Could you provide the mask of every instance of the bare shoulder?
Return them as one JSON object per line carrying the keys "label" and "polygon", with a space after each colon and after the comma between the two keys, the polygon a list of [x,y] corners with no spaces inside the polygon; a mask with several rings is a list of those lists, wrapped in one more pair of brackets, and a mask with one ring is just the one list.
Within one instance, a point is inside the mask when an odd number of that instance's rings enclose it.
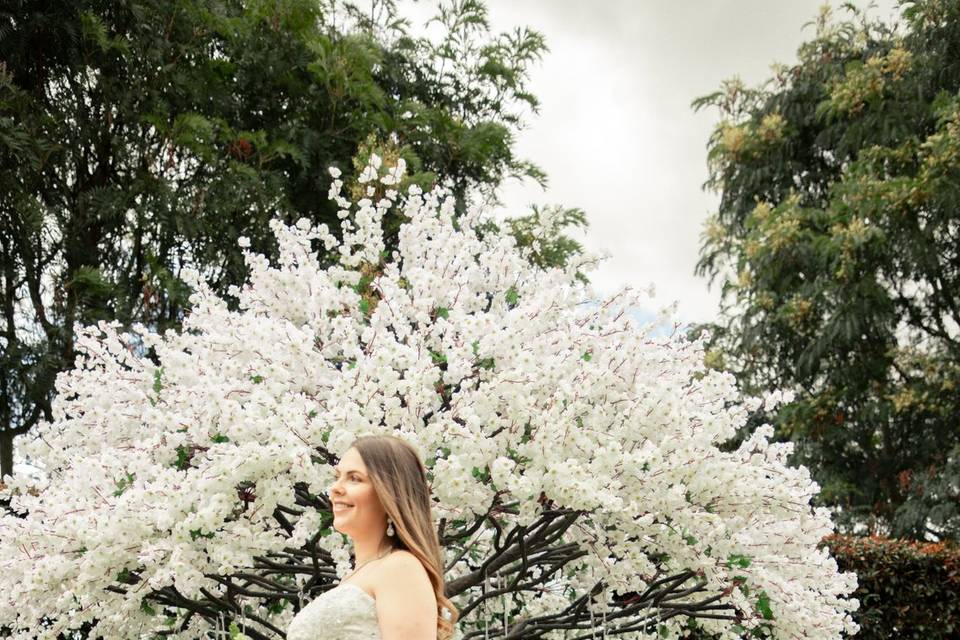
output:
{"label": "bare shoulder", "polygon": [[399,579],[408,584],[413,581],[423,580],[429,582],[429,577],[426,569],[417,557],[411,552],[407,550],[398,549],[389,554],[384,560],[381,572],[386,580],[395,579]]}
{"label": "bare shoulder", "polygon": [[397,550],[387,556],[378,571],[376,589],[376,603],[381,635],[384,640],[435,640],[437,632],[437,600],[428,572],[417,556],[407,550]]}
{"label": "bare shoulder", "polygon": [[433,592],[433,587],[426,569],[417,557],[410,551],[397,549],[384,558],[377,570],[375,587],[378,595],[391,591],[405,591],[409,594],[414,593],[424,594]]}

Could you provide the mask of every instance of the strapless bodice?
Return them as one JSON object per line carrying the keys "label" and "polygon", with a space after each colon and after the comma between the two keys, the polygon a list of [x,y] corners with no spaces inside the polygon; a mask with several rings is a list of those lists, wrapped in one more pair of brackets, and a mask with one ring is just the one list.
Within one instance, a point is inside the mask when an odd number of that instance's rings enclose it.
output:
{"label": "strapless bodice", "polygon": [[381,640],[376,611],[375,599],[360,586],[349,582],[341,582],[338,586],[325,592],[306,605],[292,620],[287,631],[287,640]]}

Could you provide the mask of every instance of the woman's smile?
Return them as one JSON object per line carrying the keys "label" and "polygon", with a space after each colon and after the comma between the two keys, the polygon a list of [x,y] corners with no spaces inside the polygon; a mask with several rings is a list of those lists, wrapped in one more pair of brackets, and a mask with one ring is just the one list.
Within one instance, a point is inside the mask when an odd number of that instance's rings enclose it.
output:
{"label": "woman's smile", "polygon": [[333,502],[333,513],[341,513],[351,508],[354,505],[349,505],[345,503],[337,502]]}

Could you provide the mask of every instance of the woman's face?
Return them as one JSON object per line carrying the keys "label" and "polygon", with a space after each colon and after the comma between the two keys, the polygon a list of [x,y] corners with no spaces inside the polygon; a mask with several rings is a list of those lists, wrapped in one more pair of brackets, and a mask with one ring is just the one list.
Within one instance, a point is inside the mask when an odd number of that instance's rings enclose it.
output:
{"label": "woman's face", "polygon": [[339,465],[335,467],[335,481],[330,490],[330,495],[334,517],[334,526],[336,530],[355,539],[358,534],[379,529],[386,530],[386,514],[378,498],[359,452],[355,448],[351,448],[341,457]]}

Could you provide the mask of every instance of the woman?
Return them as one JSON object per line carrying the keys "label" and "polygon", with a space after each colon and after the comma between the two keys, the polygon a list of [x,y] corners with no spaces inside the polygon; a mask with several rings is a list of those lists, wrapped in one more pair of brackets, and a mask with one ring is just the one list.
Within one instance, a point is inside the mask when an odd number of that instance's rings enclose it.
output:
{"label": "woman", "polygon": [[[425,468],[414,448],[402,439],[391,436],[366,436],[356,440],[341,458],[329,493],[333,509],[335,529],[352,538],[356,568],[334,588],[325,592],[302,609],[292,620],[287,633],[287,640],[445,640],[451,636],[458,612],[445,596],[442,557],[431,513],[431,503]],[[444,607],[451,612],[451,621],[441,616]]]}

